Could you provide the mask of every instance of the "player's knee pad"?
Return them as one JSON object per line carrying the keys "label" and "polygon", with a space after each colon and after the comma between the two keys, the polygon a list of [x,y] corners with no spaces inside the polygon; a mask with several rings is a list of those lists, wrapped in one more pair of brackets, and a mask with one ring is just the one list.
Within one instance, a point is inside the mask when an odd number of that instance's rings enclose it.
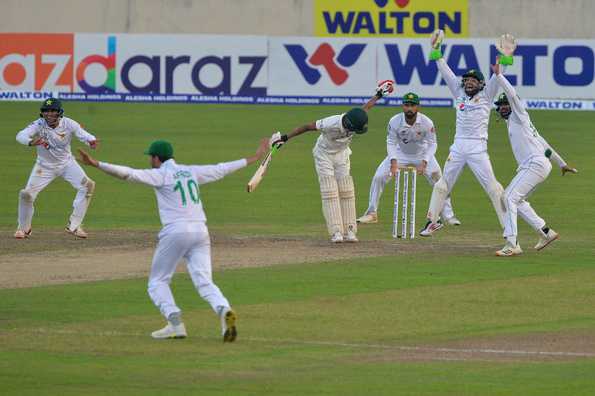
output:
{"label": "player's knee pad", "polygon": [[84,186],[86,189],[86,197],[88,198],[92,197],[93,194],[95,189],[96,184],[92,179],[88,178],[87,178],[85,184],[84,182]]}
{"label": "player's knee pad", "polygon": [[28,189],[24,189],[19,191],[19,198],[26,202],[33,203],[35,199],[35,195],[29,190]]}
{"label": "player's knee pad", "polygon": [[437,171],[438,172],[434,172],[430,174],[432,175],[430,176],[433,182],[436,183],[441,179],[441,173]]}
{"label": "player's knee pad", "polygon": [[352,176],[348,175],[340,178],[337,181],[339,197],[342,199],[346,199],[355,197],[354,185]]}
{"label": "player's knee pad", "polygon": [[448,193],[448,186],[446,182],[443,177],[440,177],[436,182],[433,188],[438,193],[442,196],[446,196]]}
{"label": "player's knee pad", "polygon": [[505,211],[507,205],[505,201],[504,192],[502,185],[499,182],[495,181],[488,185],[487,192],[495,207],[498,205]]}
{"label": "player's knee pad", "polygon": [[334,177],[330,176],[320,176],[319,179],[320,186],[321,196],[323,200],[329,200],[338,198],[339,194],[337,181]]}

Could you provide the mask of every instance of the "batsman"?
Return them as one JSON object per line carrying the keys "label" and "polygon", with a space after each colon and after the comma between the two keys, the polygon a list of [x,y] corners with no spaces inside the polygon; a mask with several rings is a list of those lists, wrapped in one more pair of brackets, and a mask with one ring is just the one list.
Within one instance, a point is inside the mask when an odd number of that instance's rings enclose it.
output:
{"label": "batsman", "polygon": [[384,80],[379,83],[376,89],[376,93],[362,108],[353,108],[344,114],[334,115],[297,127],[290,133],[282,136],[272,143],[274,147],[279,148],[292,138],[310,131],[319,131],[320,135],[313,150],[315,166],[318,176],[322,201],[322,208],[329,234],[333,243],[352,242],[357,242],[357,231],[354,184],[350,171],[350,157],[351,153],[350,144],[355,134],[361,135],[367,132],[368,126],[368,110],[374,106],[379,99],[393,91],[394,83],[390,80]]}

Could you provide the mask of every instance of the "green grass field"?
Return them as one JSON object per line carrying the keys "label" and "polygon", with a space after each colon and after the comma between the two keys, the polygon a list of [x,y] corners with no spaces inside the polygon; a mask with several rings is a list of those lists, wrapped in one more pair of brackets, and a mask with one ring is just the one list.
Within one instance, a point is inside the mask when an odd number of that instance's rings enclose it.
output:
{"label": "green grass field", "polygon": [[[537,238],[525,224],[520,224],[520,241],[526,254],[508,260],[492,256],[502,243],[501,232],[490,202],[468,169],[463,173],[453,192],[453,206],[463,226],[442,230],[432,240],[390,241],[391,191],[388,187],[380,206],[381,223],[359,228],[361,244],[379,240],[394,244],[394,255],[217,271],[214,278],[240,314],[238,342],[223,346],[218,335],[218,319],[197,295],[187,275],[175,275],[173,291],[183,311],[190,338],[157,343],[147,335],[164,324],[148,297],[144,278],[0,290],[0,387],[2,395],[186,394],[520,395],[591,395],[595,393],[595,211],[588,203],[594,194],[593,113],[532,112],[533,120],[544,137],[581,173],[562,178],[557,168],[529,201],[561,236],[561,240],[539,253],[531,249]],[[172,141],[179,163],[209,163],[237,159],[253,153],[259,137],[346,110],[338,107],[304,107],[66,103],[66,112],[102,140],[98,159],[138,167],[148,166],[143,151],[157,137]],[[211,229],[216,235],[277,240],[279,256],[285,254],[283,238],[327,239],[311,152],[316,136],[313,132],[292,141],[277,155],[262,185],[251,195],[244,190],[255,166],[200,189]],[[17,193],[25,184],[35,157],[32,150],[15,142],[14,135],[37,116],[36,103],[1,103],[0,143],[5,153],[0,188],[1,276],[11,278],[11,268],[26,266],[30,254],[71,254],[72,244],[65,234],[63,245],[43,244],[45,231],[61,230],[68,218],[74,192],[64,180],[55,182],[38,197],[34,222],[36,244],[11,240],[16,222]],[[88,231],[99,239],[107,230],[158,231],[159,225],[154,196],[148,188],[117,181],[91,168],[88,173],[98,184],[85,224]],[[376,108],[371,111],[370,132],[354,139],[351,163],[356,186],[358,215],[366,208],[369,183],[376,167],[385,155],[385,124],[398,108]],[[504,125],[493,116],[490,131],[490,155],[498,178],[505,187],[516,171]],[[443,164],[455,129],[452,109],[426,109],[438,129],[438,161]],[[431,190],[421,178],[418,182],[417,224],[421,225]],[[90,241],[80,241],[77,250],[91,252]]]}

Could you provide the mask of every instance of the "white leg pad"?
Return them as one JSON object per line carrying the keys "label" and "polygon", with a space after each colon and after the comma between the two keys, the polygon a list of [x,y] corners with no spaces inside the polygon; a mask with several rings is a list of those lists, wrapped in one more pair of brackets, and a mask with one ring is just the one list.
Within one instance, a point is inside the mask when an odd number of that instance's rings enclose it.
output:
{"label": "white leg pad", "polygon": [[95,188],[95,182],[89,178],[85,178],[84,183],[82,183],[82,188],[78,189],[77,195],[73,203],[73,211],[70,217],[70,229],[74,231],[81,225],[85,216],[93,195]]}
{"label": "white leg pad", "polygon": [[348,175],[340,178],[337,180],[340,200],[341,212],[343,223],[343,233],[346,233],[350,230],[357,233],[356,213],[354,184],[352,176]]}
{"label": "white leg pad", "polygon": [[503,198],[504,194],[504,190],[502,186],[499,182],[495,181],[488,186],[488,194],[495,210],[499,221],[502,228],[504,229],[506,222],[506,207]]}
{"label": "white leg pad", "polygon": [[428,218],[434,223],[438,222],[441,213],[444,207],[446,200],[448,196],[448,186],[444,178],[440,178],[434,185],[430,201],[430,205],[428,213]]}
{"label": "white leg pad", "polygon": [[320,176],[319,179],[322,202],[322,208],[329,234],[332,235],[337,232],[342,232],[343,225],[337,180],[331,176]]}

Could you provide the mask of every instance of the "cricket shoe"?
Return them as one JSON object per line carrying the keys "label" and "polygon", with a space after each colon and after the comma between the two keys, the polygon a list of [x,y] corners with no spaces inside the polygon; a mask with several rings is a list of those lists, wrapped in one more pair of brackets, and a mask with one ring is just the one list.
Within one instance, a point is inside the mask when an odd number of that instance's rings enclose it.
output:
{"label": "cricket shoe", "polygon": [[436,223],[433,223],[430,221],[427,222],[425,228],[420,231],[419,235],[425,237],[431,236],[433,233],[439,230],[444,226],[440,220]]}
{"label": "cricket shoe", "polygon": [[447,219],[446,220],[446,224],[450,226],[460,226],[461,224],[460,220],[454,216]]}
{"label": "cricket shoe", "polygon": [[159,330],[155,331],[151,333],[152,338],[157,339],[182,339],[187,337],[187,333],[183,322],[178,325],[174,325],[169,321],[168,324],[163,328]]}
{"label": "cricket shoe", "polygon": [[554,231],[555,230],[549,229],[548,233],[546,234],[540,232],[540,238],[538,242],[535,246],[534,248],[537,250],[541,250],[546,247],[551,243],[556,240],[559,239],[559,234]]}
{"label": "cricket shoe", "polygon": [[29,231],[24,231],[19,229],[15,231],[14,238],[19,239],[24,239],[29,238],[30,234],[31,236],[32,229],[27,230]]}
{"label": "cricket shoe", "polygon": [[495,254],[500,257],[509,257],[522,254],[523,252],[519,244],[513,245],[507,242],[504,247],[500,250],[498,250]]}
{"label": "cricket shoe", "polygon": [[355,232],[353,230],[349,230],[344,236],[343,238],[344,242],[351,243],[359,242]]}
{"label": "cricket shoe", "polygon": [[378,223],[378,217],[376,212],[371,212],[364,215],[357,219],[357,223],[365,224],[369,224]]}
{"label": "cricket shoe", "polygon": [[223,342],[234,342],[237,337],[237,326],[236,328],[237,317],[236,313],[229,307],[223,309],[220,316],[223,340]]}
{"label": "cricket shoe", "polygon": [[71,230],[69,225],[65,229],[66,232],[78,238],[84,239],[88,238],[88,236],[87,232],[83,230],[81,226],[80,226],[74,230]]}
{"label": "cricket shoe", "polygon": [[342,232],[335,232],[331,237],[331,242],[334,243],[342,243],[344,240],[343,235],[340,233]]}

